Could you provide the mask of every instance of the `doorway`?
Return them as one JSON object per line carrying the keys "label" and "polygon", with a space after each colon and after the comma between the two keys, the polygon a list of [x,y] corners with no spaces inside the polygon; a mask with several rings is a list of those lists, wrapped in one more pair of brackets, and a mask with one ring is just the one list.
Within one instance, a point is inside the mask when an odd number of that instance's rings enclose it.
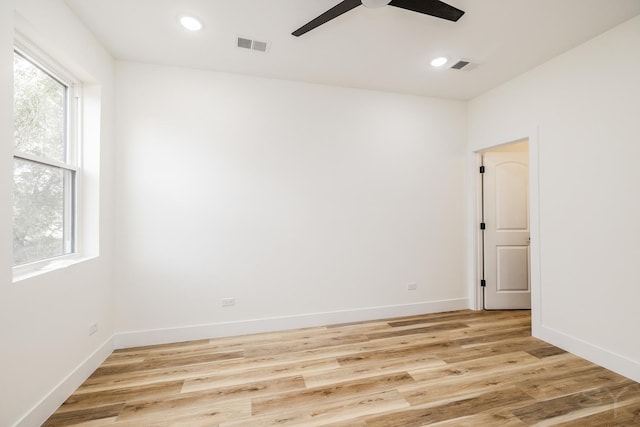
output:
{"label": "doorway", "polygon": [[479,281],[481,288],[482,309],[531,309],[531,277],[529,175],[529,140],[525,139],[490,149],[479,153],[481,165],[479,169],[480,175],[480,258]]}

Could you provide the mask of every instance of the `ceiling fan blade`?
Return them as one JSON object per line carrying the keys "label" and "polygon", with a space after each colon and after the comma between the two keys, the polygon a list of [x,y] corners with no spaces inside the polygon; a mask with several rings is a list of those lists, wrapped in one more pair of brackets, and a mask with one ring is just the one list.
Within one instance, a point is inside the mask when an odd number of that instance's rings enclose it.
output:
{"label": "ceiling fan blade", "polygon": [[389,4],[400,8],[410,10],[416,12],[425,14],[439,18],[449,20],[455,22],[463,16],[465,12],[441,1],[437,0],[392,0]]}
{"label": "ceiling fan blade", "polygon": [[292,35],[298,37],[315,28],[341,15],[362,4],[360,0],[345,0],[335,6],[301,27],[293,32]]}

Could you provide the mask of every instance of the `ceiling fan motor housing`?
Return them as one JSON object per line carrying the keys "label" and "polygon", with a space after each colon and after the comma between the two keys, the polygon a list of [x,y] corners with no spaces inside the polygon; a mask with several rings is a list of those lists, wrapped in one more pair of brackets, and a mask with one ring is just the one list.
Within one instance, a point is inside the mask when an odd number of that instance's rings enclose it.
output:
{"label": "ceiling fan motor housing", "polygon": [[361,0],[362,3],[365,7],[370,8],[379,8],[387,5],[392,1],[390,0]]}

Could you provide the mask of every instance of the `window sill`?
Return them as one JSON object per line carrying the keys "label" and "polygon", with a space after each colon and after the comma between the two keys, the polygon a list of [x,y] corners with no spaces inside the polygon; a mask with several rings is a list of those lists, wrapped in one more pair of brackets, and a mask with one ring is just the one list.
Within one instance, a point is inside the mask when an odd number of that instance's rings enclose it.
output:
{"label": "window sill", "polygon": [[25,280],[45,274],[53,271],[65,269],[73,265],[81,263],[96,258],[92,256],[85,256],[71,255],[73,256],[62,257],[50,260],[33,263],[15,267],[13,269],[13,283],[17,283]]}

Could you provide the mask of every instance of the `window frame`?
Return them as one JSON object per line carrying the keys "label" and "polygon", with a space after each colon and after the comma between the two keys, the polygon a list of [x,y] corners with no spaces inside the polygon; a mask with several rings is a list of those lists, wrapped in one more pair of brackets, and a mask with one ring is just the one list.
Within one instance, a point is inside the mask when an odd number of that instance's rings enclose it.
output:
{"label": "window frame", "polygon": [[81,136],[82,86],[79,80],[42,50],[17,33],[14,40],[13,52],[31,63],[62,85],[66,87],[65,112],[65,162],[54,159],[22,152],[16,149],[14,144],[13,154],[14,164],[17,159],[39,164],[70,172],[73,178],[64,180],[64,203],[63,208],[65,212],[63,216],[65,233],[70,232],[70,238],[64,237],[64,251],[70,250],[69,253],[16,265],[12,265],[14,281],[28,275],[61,267],[80,258],[82,253],[81,200],[82,169],[81,164],[82,155],[81,150],[82,145]]}

